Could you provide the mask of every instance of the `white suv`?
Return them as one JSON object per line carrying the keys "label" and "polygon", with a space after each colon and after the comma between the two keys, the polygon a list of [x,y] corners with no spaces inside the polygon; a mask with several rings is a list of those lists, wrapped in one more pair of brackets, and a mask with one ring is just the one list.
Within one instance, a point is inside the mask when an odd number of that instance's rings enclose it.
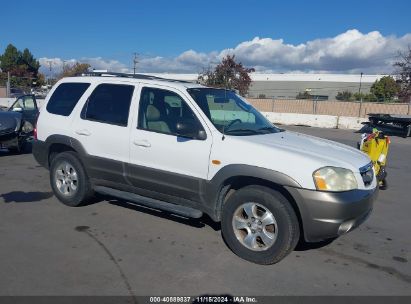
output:
{"label": "white suv", "polygon": [[370,160],[365,154],[351,147],[326,140],[282,130],[274,126],[245,100],[233,91],[206,87],[192,83],[147,76],[108,73],[66,78],[56,84],[47,97],[39,115],[33,153],[39,163],[49,169],[51,186],[57,198],[66,205],[78,206],[87,201],[95,192],[116,197],[188,217],[199,218],[205,213],[216,221],[221,221],[222,235],[233,252],[245,259],[260,264],[269,264],[278,262],[293,250],[300,238],[308,242],[314,242],[336,237],[352,230],[364,221],[370,213],[377,190],[377,183]]}

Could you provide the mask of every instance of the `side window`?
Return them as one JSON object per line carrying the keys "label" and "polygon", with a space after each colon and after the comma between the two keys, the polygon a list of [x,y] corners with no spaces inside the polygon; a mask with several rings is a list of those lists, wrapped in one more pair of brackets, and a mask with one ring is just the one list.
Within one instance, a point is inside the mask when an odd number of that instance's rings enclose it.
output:
{"label": "side window", "polygon": [[11,110],[13,111],[17,111],[19,112],[24,110],[24,101],[23,97],[19,97],[16,102],[12,105]]}
{"label": "side window", "polygon": [[97,86],[88,99],[82,110],[81,115],[82,119],[123,126],[127,126],[130,105],[134,89],[134,86],[130,85],[102,84]]}
{"label": "side window", "polygon": [[20,111],[18,112],[25,111],[31,111],[36,110],[36,107],[33,98],[33,96],[23,96],[18,98],[11,108],[12,111]]}
{"label": "side window", "polygon": [[24,99],[24,110],[31,111],[36,110],[36,108],[34,100],[32,96],[25,96]]}
{"label": "side window", "polygon": [[69,116],[74,108],[78,101],[90,85],[89,83],[61,83],[54,92],[49,101],[46,108],[49,113],[65,116]]}
{"label": "side window", "polygon": [[142,90],[139,104],[138,129],[140,129],[172,135],[177,135],[177,124],[182,123],[191,125],[202,130],[203,129],[195,114],[182,98],[176,93],[167,90],[145,87]]}

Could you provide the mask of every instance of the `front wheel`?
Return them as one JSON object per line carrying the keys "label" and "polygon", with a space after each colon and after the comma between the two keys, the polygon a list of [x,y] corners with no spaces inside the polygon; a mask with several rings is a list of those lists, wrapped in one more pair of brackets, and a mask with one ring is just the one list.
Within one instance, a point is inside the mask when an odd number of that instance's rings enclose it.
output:
{"label": "front wheel", "polygon": [[52,160],[50,168],[50,183],[55,195],[63,204],[74,207],[79,206],[87,202],[92,195],[93,192],[87,175],[82,164],[77,157],[76,153],[72,152],[64,152],[56,155]]}
{"label": "front wheel", "polygon": [[240,257],[249,261],[259,264],[273,264],[279,262],[293,250],[299,241],[300,233],[298,220],[293,208],[285,197],[279,192],[266,187],[258,186],[247,186],[237,191],[228,199],[223,208],[222,223],[222,231],[223,237],[232,251]]}

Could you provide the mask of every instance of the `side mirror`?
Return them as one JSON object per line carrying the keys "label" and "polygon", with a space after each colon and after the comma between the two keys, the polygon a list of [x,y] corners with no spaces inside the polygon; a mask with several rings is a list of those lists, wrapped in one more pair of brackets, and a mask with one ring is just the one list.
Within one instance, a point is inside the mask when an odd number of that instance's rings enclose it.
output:
{"label": "side mirror", "polygon": [[13,111],[17,112],[21,112],[24,110],[22,108],[18,107],[14,108],[13,107]]}
{"label": "side mirror", "polygon": [[179,136],[184,137],[201,140],[205,140],[207,137],[206,133],[202,128],[201,130],[197,124],[195,124],[187,122],[180,122],[176,124],[176,129],[178,137]]}
{"label": "side mirror", "polygon": [[198,132],[197,139],[200,140],[205,140],[207,139],[207,135],[205,131],[203,130],[199,130]]}

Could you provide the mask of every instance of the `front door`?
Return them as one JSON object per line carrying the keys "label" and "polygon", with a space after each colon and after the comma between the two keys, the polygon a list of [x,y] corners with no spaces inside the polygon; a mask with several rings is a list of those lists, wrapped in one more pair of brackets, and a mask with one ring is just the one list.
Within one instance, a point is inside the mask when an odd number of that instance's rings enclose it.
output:
{"label": "front door", "polygon": [[[201,185],[207,178],[210,152],[212,144],[212,136],[205,123],[198,118],[196,111],[179,91],[171,88],[159,86],[143,86],[141,90],[138,113],[138,119],[134,121],[130,135],[130,163],[127,168],[129,181],[136,187],[152,191],[153,194],[163,194],[198,201],[201,193]],[[205,130],[207,138],[200,139],[178,136],[177,123],[193,126],[193,130]]]}
{"label": "front door", "polygon": [[29,122],[33,125],[35,124],[37,117],[38,113],[38,109],[35,96],[33,95],[23,95],[25,96],[20,96],[13,104],[10,108],[9,111],[13,111],[22,113],[23,120]]}

